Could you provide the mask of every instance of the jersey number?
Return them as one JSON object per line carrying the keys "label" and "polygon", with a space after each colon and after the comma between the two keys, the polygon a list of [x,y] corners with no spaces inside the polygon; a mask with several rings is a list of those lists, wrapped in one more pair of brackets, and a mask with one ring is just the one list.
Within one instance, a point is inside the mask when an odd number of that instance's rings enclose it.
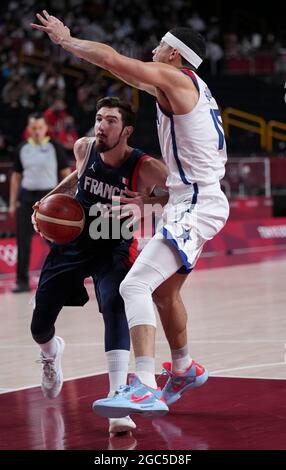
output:
{"label": "jersey number", "polygon": [[214,123],[214,125],[219,137],[219,144],[218,148],[220,151],[223,147],[224,143],[224,136],[222,120],[219,109],[211,109],[210,112],[212,118]]}

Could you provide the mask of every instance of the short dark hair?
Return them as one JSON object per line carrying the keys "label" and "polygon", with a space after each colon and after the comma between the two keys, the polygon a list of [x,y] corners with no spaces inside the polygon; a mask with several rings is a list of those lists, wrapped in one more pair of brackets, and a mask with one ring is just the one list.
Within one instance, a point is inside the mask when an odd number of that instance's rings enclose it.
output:
{"label": "short dark hair", "polygon": [[116,97],[105,97],[100,99],[99,99],[96,104],[96,112],[98,112],[102,107],[113,108],[118,108],[122,117],[122,121],[124,126],[131,126],[135,127],[136,119],[136,114],[132,108],[131,104],[127,101],[120,99],[122,98]]}
{"label": "short dark hair", "polygon": [[[184,44],[190,48],[203,60],[205,59],[206,55],[206,44],[205,40],[202,35],[192,28],[190,27],[173,27],[169,32],[184,43]],[[183,66],[184,65],[189,65],[190,63],[185,59],[181,56]],[[194,64],[190,64],[192,65],[194,66]]]}
{"label": "short dark hair", "polygon": [[33,119],[44,119],[45,123],[46,121],[46,119],[43,113],[37,112],[33,112],[35,113],[31,113],[28,117],[28,120]]}

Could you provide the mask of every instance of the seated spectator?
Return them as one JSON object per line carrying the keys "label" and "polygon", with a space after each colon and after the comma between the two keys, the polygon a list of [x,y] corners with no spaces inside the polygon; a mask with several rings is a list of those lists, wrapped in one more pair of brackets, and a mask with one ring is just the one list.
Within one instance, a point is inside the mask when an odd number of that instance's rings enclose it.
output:
{"label": "seated spectator", "polygon": [[57,98],[48,109],[44,112],[44,116],[48,125],[50,131],[53,138],[57,140],[59,132],[63,129],[65,120],[68,115],[66,108],[66,104],[62,98]]}
{"label": "seated spectator", "polygon": [[63,91],[65,90],[65,81],[64,77],[60,73],[60,72],[56,70],[56,69],[54,65],[55,64],[49,63],[44,70],[39,76],[36,83],[37,87],[42,91],[46,93],[50,91],[50,89],[56,87],[58,90]]}
{"label": "seated spectator", "polygon": [[68,151],[72,151],[75,143],[79,138],[79,135],[76,129],[73,117],[69,115],[67,115],[64,120],[63,127],[59,132],[58,135],[57,139],[60,144]]}

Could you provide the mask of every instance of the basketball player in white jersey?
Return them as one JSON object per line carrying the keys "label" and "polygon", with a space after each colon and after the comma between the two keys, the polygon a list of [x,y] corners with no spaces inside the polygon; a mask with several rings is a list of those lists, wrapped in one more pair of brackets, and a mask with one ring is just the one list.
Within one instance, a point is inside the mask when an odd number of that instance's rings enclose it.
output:
{"label": "basketball player in white jersey", "polygon": [[157,390],[154,371],[156,319],[152,301],[152,293],[164,283],[167,289],[179,289],[188,273],[193,269],[205,242],[211,239],[223,228],[229,213],[228,202],[220,187],[220,180],[225,173],[226,151],[223,129],[218,106],[206,84],[195,72],[205,57],[205,44],[201,35],[189,28],[174,28],[167,33],[153,52],[153,62],[144,62],[121,55],[108,45],[74,38],[61,21],[45,12],[37,16],[42,25],[31,25],[36,29],[46,32],[51,40],[73,54],[109,71],[126,82],[156,97],[158,132],[163,157],[169,169],[167,184],[169,192],[169,203],[165,206],[162,223],[155,235],[145,247],[122,283],[120,292],[123,297],[134,350],[136,375],[130,386],[121,386],[114,397],[94,401],[93,410],[102,416],[117,417],[138,413],[148,416],[158,416],[168,411],[168,405],[178,400],[184,391],[202,385],[207,379],[207,371],[190,357],[187,345],[185,308],[180,304],[175,316],[168,307],[168,316],[160,315],[165,331],[173,334],[174,342],[170,341],[172,361],[166,368],[169,378],[163,390]]}

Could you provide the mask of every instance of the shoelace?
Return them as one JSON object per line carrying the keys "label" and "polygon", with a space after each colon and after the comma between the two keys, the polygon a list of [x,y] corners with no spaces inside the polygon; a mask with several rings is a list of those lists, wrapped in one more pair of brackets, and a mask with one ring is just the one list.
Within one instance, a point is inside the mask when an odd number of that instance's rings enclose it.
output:
{"label": "shoelace", "polygon": [[173,376],[172,372],[165,368],[163,368],[161,374],[162,375],[169,375],[167,376],[171,377]]}
{"label": "shoelace", "polygon": [[56,374],[56,372],[54,368],[55,364],[55,360],[56,359],[52,358],[41,357],[40,359],[35,362],[43,364],[43,368],[45,375],[48,379],[53,379]]}
{"label": "shoelace", "polygon": [[130,391],[130,385],[121,385],[115,392],[115,396],[118,395],[122,394],[126,392]]}

